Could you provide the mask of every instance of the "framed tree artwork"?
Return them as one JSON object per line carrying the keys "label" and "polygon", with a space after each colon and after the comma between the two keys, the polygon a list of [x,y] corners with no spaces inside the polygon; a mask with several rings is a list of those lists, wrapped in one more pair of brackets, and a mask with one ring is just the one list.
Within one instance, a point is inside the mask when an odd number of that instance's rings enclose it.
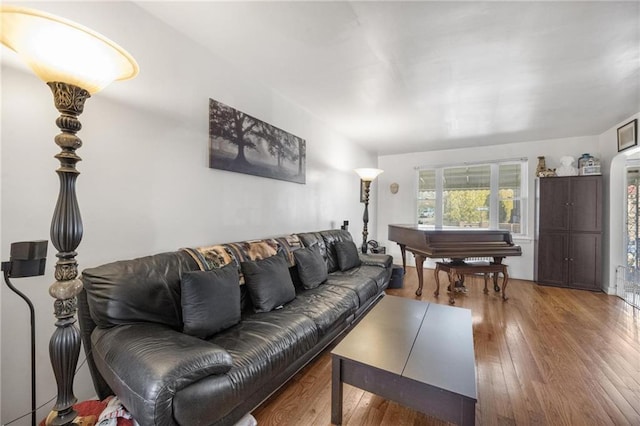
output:
{"label": "framed tree artwork", "polygon": [[215,100],[209,98],[209,168],[224,170],[304,184],[306,180],[306,141],[303,139]]}

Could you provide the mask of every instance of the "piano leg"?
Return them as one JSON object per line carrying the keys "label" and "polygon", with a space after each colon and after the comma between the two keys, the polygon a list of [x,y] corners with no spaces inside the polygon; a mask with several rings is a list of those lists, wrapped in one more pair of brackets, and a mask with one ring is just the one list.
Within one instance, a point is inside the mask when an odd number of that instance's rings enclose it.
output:
{"label": "piano leg", "polygon": [[425,258],[424,256],[417,254],[414,253],[415,260],[416,264],[416,268],[418,277],[418,288],[416,291],[416,296],[420,296],[422,295],[423,283],[423,265]]}
{"label": "piano leg", "polygon": [[398,244],[400,248],[401,252],[402,261],[403,271],[406,275],[406,246],[403,244]]}

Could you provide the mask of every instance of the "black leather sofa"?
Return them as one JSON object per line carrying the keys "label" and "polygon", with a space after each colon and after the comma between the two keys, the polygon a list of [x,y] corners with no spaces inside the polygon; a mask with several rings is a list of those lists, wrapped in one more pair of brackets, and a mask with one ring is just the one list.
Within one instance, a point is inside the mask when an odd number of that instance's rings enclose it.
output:
{"label": "black leather sofa", "polygon": [[[340,253],[335,250],[353,239],[346,230],[329,230],[297,234],[262,241],[257,247],[254,241],[194,249],[186,249],[130,260],[120,261],[84,270],[82,276],[84,288],[78,299],[78,314],[84,348],[97,394],[101,399],[112,394],[116,394],[140,425],[231,425],[254,409],[370,309],[388,285],[392,269],[392,257],[382,254],[360,255],[361,265],[340,271]],[[238,323],[213,335],[202,338],[185,333],[181,296],[181,280],[191,271],[213,269],[222,257],[210,255],[221,248],[226,262],[234,262],[239,269],[241,261],[266,255],[255,249],[266,245],[289,261],[288,266],[295,288],[295,298],[278,309],[256,313],[246,285],[240,285],[241,318]],[[294,252],[305,247],[317,247],[327,267],[328,279],[314,288],[306,289],[301,284]]]}

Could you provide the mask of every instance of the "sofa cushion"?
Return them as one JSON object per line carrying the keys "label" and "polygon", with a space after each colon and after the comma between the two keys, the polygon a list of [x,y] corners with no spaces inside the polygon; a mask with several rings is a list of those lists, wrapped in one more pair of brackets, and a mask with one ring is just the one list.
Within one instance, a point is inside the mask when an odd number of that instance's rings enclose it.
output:
{"label": "sofa cushion", "polygon": [[286,260],[281,255],[275,255],[262,260],[242,262],[241,265],[248,291],[256,312],[268,312],[294,299],[295,297],[295,288],[290,276]]}
{"label": "sofa cushion", "polygon": [[235,264],[229,264],[223,267],[209,271],[194,271],[183,274],[181,282],[181,288],[182,310],[185,333],[191,335],[202,338],[210,336],[239,322],[241,314],[240,288],[238,284],[239,276]]}
{"label": "sofa cushion", "polygon": [[318,246],[315,245],[311,247],[299,249],[293,252],[299,277],[302,284],[305,289],[311,289],[316,287],[326,280],[328,275],[326,264],[321,254]]}
{"label": "sofa cushion", "polygon": [[340,271],[344,271],[360,266],[361,262],[358,254],[358,250],[353,241],[339,241],[335,243],[336,255]]}
{"label": "sofa cushion", "polygon": [[313,289],[305,290],[298,293],[295,300],[285,306],[284,311],[298,313],[308,317],[317,325],[320,339],[337,328],[343,327],[348,318],[353,315],[360,305],[359,299],[356,293],[350,289],[343,287],[322,285]]}
{"label": "sofa cushion", "polygon": [[184,272],[198,269],[197,265],[189,255],[183,251],[158,254],[131,260],[119,261],[93,268],[87,268],[82,273],[82,278],[92,319],[100,328],[108,328],[116,325],[149,322],[167,325],[176,330],[182,330],[182,311],[180,295],[180,277]]}
{"label": "sofa cushion", "polygon": [[[224,375],[212,376],[179,391],[174,400],[177,417],[185,417],[179,424],[228,424],[206,420],[211,419],[217,420],[226,415],[264,386],[269,386],[271,381],[311,350],[318,341],[317,327],[311,319],[303,315],[285,309],[263,313],[253,313],[245,315],[239,324],[215,335],[208,341],[227,350],[233,360],[233,367]],[[200,422],[186,421],[195,418]]]}
{"label": "sofa cushion", "polygon": [[[382,291],[387,288],[389,282],[392,269],[390,268],[380,268],[382,267],[368,265],[363,263],[357,270],[356,268],[357,274],[361,274],[366,276],[372,279],[378,288],[379,291]],[[344,273],[348,273],[352,271],[348,271]]]}
{"label": "sofa cushion", "polygon": [[92,338],[94,359],[98,368],[111,386],[112,392],[118,395],[124,404],[141,425],[159,425],[176,424],[162,419],[172,419],[174,396],[178,390],[198,383],[210,377],[224,376],[234,365],[232,356],[224,349],[206,340],[200,339],[158,324],[140,323],[103,329],[99,328],[95,329]]}
{"label": "sofa cushion", "polygon": [[304,247],[310,247],[317,244],[320,250],[321,254],[326,261],[327,257],[327,249],[324,240],[322,236],[319,232],[309,232],[305,233],[301,233],[297,234]]}
{"label": "sofa cushion", "polygon": [[339,265],[335,245],[337,242],[348,241],[353,241],[351,234],[348,231],[339,229],[320,231],[323,240],[326,247],[326,256],[328,269],[329,273],[339,270]]}
{"label": "sofa cushion", "polygon": [[368,273],[359,268],[355,268],[344,272],[337,271],[329,275],[328,279],[325,285],[330,286],[337,286],[349,289],[355,293],[359,300],[359,305],[361,306],[365,305],[367,301],[376,295],[379,291],[375,281]]}
{"label": "sofa cushion", "polygon": [[369,253],[367,254],[360,254],[359,256],[361,260],[363,265],[367,265],[378,266],[384,268],[391,268],[393,263],[393,256],[386,254],[379,254]]}

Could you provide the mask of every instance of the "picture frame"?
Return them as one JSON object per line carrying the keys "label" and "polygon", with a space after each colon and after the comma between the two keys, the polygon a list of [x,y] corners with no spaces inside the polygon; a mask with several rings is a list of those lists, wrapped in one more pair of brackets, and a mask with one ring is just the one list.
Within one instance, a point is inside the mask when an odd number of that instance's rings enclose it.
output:
{"label": "picture frame", "polygon": [[306,183],[306,141],[299,137],[216,100],[209,98],[209,164],[210,168],[304,184]]}
{"label": "picture frame", "polygon": [[618,152],[622,151],[637,145],[637,124],[638,120],[635,119],[627,123],[617,129],[617,136]]}

